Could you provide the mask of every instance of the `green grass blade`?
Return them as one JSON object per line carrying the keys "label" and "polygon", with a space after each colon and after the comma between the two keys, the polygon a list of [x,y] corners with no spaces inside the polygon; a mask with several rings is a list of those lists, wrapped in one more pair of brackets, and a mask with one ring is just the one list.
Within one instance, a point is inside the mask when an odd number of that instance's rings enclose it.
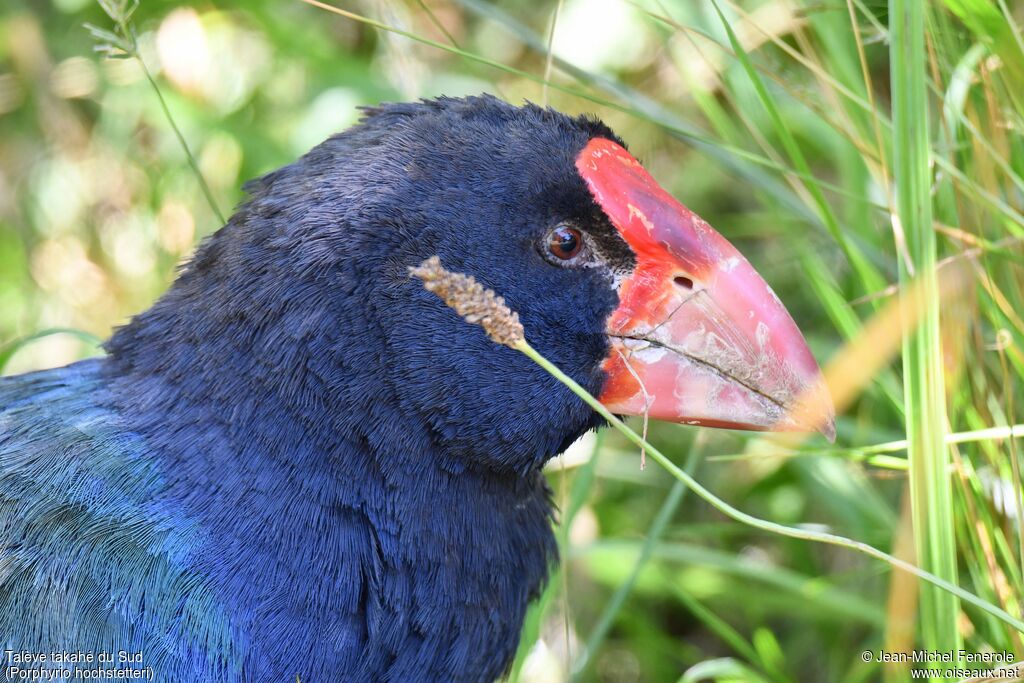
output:
{"label": "green grass blade", "polygon": [[[561,528],[557,538],[561,557],[567,561],[571,550],[569,542],[568,533],[576,516],[588,498],[594,483],[598,464],[605,440],[604,430],[597,433],[590,457],[584,465],[578,468],[573,478],[568,500],[561,512],[559,523]],[[551,577],[539,600],[531,604],[524,622],[518,648],[508,677],[508,681],[519,681],[522,668],[528,655],[539,637],[543,623],[558,595],[564,588],[563,578],[568,562],[564,561],[560,566],[557,575]],[[566,476],[563,469],[558,476]]]}
{"label": "green grass blade", "polygon": [[[165,118],[184,153],[208,204],[222,226],[226,223],[226,219],[220,209],[184,136],[174,118],[159,86],[148,67],[138,47],[132,22],[132,15],[139,6],[139,0],[117,3],[100,1],[99,4],[116,25],[116,35],[88,24],[84,27],[100,42],[96,47],[99,51],[111,54],[122,51],[137,61],[148,83],[155,94]],[[104,45],[103,40],[109,40],[112,36],[114,45]]]}
{"label": "green grass blade", "polygon": [[[653,549],[653,558],[665,572],[673,563],[685,568],[699,567],[711,570],[734,581],[733,585],[742,585],[754,593],[765,593],[788,603],[814,606],[812,617],[816,623],[828,624],[845,623],[880,628],[885,625],[885,612],[879,604],[861,597],[857,593],[839,586],[820,576],[811,576],[787,567],[763,563],[729,551],[715,549],[706,545],[674,540],[668,541],[663,540]],[[596,541],[584,547],[574,550],[574,556],[593,556],[595,563],[612,554],[630,551],[639,554],[642,541],[630,539],[609,539]]]}
{"label": "green grass blade", "polygon": [[775,523],[741,511],[719,498],[613,414],[601,403],[574,380],[530,346],[524,339],[514,346],[565,385],[635,445],[645,449],[648,455],[677,479],[684,482],[697,495],[727,516],[745,525],[778,535],[847,548],[887,563],[892,567],[909,573],[927,582],[936,588],[954,595],[998,619],[1015,630],[1024,633],[1024,621],[944,578],[865,543],[830,533]]}
{"label": "green grass blade", "polygon": [[[737,37],[717,2],[713,0],[713,5],[723,25],[735,54],[753,86],[758,97],[772,121],[774,129],[794,166],[806,176],[813,177],[810,167],[800,147],[783,117],[776,103]],[[851,265],[858,274],[865,292],[872,292],[885,285],[885,281],[856,245],[852,242],[840,227],[837,219],[817,183],[804,181],[804,186],[811,195],[821,221],[843,251]]]}
{"label": "green grass blade", "polygon": [[[594,87],[629,105],[620,105],[550,83],[550,87],[579,96],[661,126],[673,136],[700,151],[742,177],[790,210],[816,224],[820,224],[819,217],[804,204],[792,190],[749,162],[775,169],[770,160],[754,156],[739,149],[710,138],[705,132],[636,89],[600,74],[594,74],[554,56],[553,65],[581,83]],[[537,54],[545,54],[546,46],[544,39],[500,8],[483,0],[456,0],[456,3],[478,16],[494,20]]]}
{"label": "green grass blade", "polygon": [[14,340],[0,347],[0,372],[2,372],[15,354],[24,347],[37,340],[57,334],[66,334],[76,337],[83,342],[96,348],[100,348],[102,340],[96,336],[82,330],[71,328],[48,328]]}
{"label": "green grass blade", "polygon": [[[683,482],[676,481],[655,517],[645,536],[645,542],[628,578],[618,588],[603,610],[586,641],[586,645],[574,664],[570,681],[578,680],[594,657],[611,627],[616,616],[624,604],[642,570],[646,565],[671,518],[685,497],[687,489]],[[684,467],[687,472],[693,472],[700,463],[702,444],[700,439],[695,439],[692,445]]]}
{"label": "green grass blade", "polygon": [[[890,53],[893,102],[894,177],[898,218],[906,239],[908,255],[917,273],[911,273],[903,259],[898,259],[900,282],[921,317],[917,329],[905,329],[903,347],[904,391],[912,514],[918,565],[949,583],[957,583],[957,569],[949,450],[945,444],[946,420],[943,363],[940,334],[938,281],[936,267],[937,244],[932,219],[925,47],[925,6],[918,0],[892,0],[890,4]],[[922,584],[920,601],[921,631],[924,648],[936,651],[956,651],[962,646],[958,626],[960,606],[956,595]]]}

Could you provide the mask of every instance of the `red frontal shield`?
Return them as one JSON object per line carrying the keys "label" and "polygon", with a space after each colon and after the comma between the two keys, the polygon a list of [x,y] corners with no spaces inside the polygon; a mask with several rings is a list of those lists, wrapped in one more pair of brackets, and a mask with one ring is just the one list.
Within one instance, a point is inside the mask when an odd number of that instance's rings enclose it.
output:
{"label": "red frontal shield", "polygon": [[770,287],[730,242],[667,193],[623,147],[607,139],[595,138],[582,150],[575,163],[595,199],[636,255],[636,269],[619,287],[619,305],[607,322],[613,350],[603,365],[608,375],[600,400],[611,410],[621,414],[648,414],[657,419],[721,427],[762,430],[819,430],[829,438],[834,438],[833,409],[818,366],[796,324]]}

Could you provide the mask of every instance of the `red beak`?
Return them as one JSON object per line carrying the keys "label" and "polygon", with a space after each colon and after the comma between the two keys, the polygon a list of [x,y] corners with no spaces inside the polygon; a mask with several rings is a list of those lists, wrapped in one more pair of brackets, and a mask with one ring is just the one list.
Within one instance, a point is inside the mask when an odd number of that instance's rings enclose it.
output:
{"label": "red beak", "polygon": [[834,440],[833,408],[818,366],[796,324],[769,286],[732,244],[666,192],[623,147],[607,139],[595,138],[580,153],[575,163],[595,199],[638,258],[634,273],[619,286],[619,305],[607,322],[612,349],[603,366],[608,376],[599,399],[613,412],[629,415],[647,414],[658,419],[726,428],[783,431],[817,430]]}

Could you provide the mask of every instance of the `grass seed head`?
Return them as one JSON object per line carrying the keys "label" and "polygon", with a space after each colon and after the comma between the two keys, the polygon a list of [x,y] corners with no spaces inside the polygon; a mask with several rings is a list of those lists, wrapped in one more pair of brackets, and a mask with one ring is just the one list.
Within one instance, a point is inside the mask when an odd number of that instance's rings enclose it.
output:
{"label": "grass seed head", "polygon": [[480,325],[491,339],[497,343],[514,348],[524,340],[524,331],[517,314],[506,305],[504,299],[480,284],[472,276],[448,271],[442,266],[439,258],[435,254],[416,267],[409,267],[410,274],[422,280],[425,288],[438,296],[451,308],[468,322]]}

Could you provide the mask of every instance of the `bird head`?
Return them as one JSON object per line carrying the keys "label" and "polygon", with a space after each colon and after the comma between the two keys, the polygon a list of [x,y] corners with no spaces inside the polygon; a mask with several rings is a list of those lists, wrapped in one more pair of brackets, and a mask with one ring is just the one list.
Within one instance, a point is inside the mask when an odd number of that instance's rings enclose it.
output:
{"label": "bird head", "polygon": [[[361,347],[358,360],[348,359],[351,377],[373,364],[376,380],[361,385],[368,396],[385,386],[398,400],[403,418],[425,423],[434,440],[458,461],[523,472],[535,468],[601,421],[591,409],[521,353],[493,344],[478,327],[468,325],[408,275],[409,268],[436,254],[447,269],[467,273],[499,294],[519,315],[530,344],[618,413],[706,426],[761,430],[820,430],[831,436],[833,415],[818,367],[794,321],[762,277],[724,237],[662,189],[612,131],[595,119],[568,116],[532,105],[519,108],[486,96],[388,105],[370,109],[359,124],[319,145],[301,160],[254,183],[252,200],[231,220],[237,254],[252,254],[239,288],[284,273],[292,282],[273,306],[309,311],[304,338],[321,349]],[[223,249],[207,243],[192,266],[194,272]],[[792,410],[808,394],[818,397],[813,410]],[[251,292],[246,298],[268,301],[274,297]],[[354,326],[351,308],[365,313]]]}
{"label": "bird head", "polygon": [[[493,344],[407,280],[407,267],[435,253],[448,268],[468,273],[504,297],[521,318],[529,342],[594,393],[612,412],[707,426],[761,430],[821,430],[831,437],[832,413],[817,364],[788,311],[753,267],[724,237],[662,189],[609,129],[595,120],[570,117],[533,106],[517,108],[492,98],[469,98],[379,109],[364,125],[386,129],[395,151],[384,156],[401,161],[399,189],[392,197],[402,204],[401,228],[411,239],[391,254],[381,275],[393,284],[386,313],[406,389],[417,410],[428,415],[449,446],[470,452],[488,443],[488,457],[531,463],[549,457],[596,420],[587,408],[537,368]],[[534,435],[552,425],[539,443]]]}

